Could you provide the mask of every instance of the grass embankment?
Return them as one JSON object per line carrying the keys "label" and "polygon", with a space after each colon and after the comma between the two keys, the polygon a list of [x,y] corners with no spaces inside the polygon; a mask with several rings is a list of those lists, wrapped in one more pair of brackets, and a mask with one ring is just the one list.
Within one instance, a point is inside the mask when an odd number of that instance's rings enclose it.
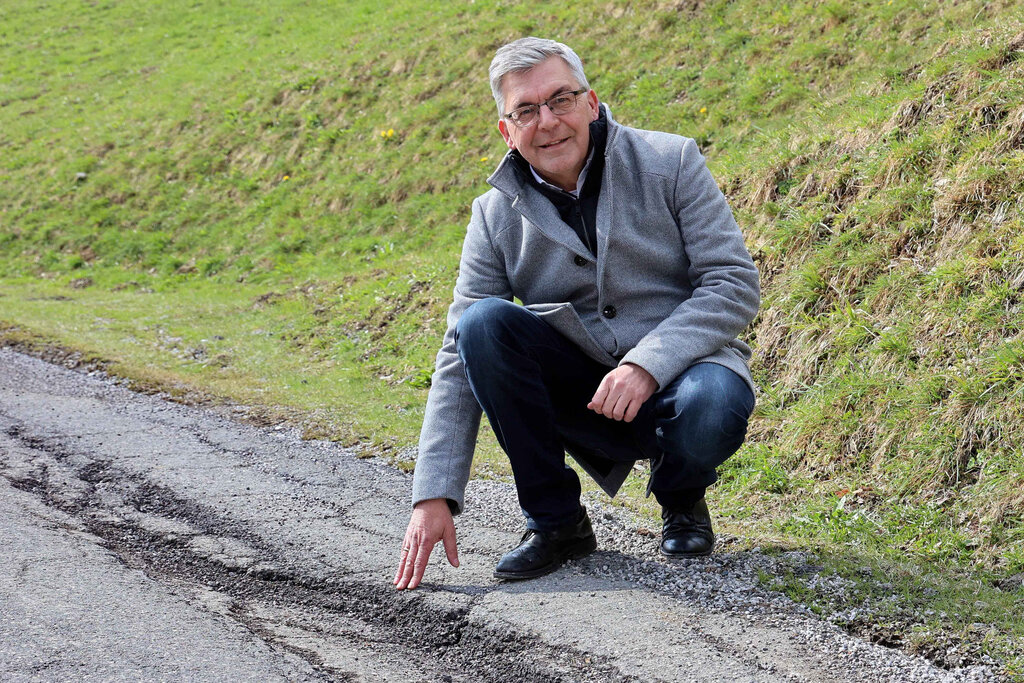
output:
{"label": "grass embankment", "polygon": [[[409,3],[349,3],[343,10],[286,1],[251,7],[58,2],[0,9],[0,320],[20,329],[7,335],[42,338],[96,354],[144,385],[189,388],[265,407],[275,420],[288,414],[315,434],[405,455],[414,444],[470,202],[503,151],[484,75],[494,47],[529,32],[564,39],[583,54],[596,90],[623,123],[695,136],[734,206],[763,274],[764,308],[750,331],[762,394],[747,446],[727,464],[713,498],[723,527],[767,546],[812,548],[828,567],[857,578],[866,566],[892,574],[890,588],[859,580],[847,598],[894,626],[850,623],[857,630],[902,634],[900,644],[950,664],[991,652],[1019,674],[1023,588],[1012,578],[1024,572],[1022,335],[1022,58],[1018,3],[967,1],[957,4],[894,2],[855,8],[839,3],[794,2],[781,8],[743,2],[579,4],[540,11],[526,4],[439,6],[429,14]],[[484,435],[477,475],[507,474],[492,438]],[[821,599],[802,577],[786,577],[787,590],[812,604]],[[622,500],[646,510],[639,477]],[[972,643],[945,655],[944,639]]]}

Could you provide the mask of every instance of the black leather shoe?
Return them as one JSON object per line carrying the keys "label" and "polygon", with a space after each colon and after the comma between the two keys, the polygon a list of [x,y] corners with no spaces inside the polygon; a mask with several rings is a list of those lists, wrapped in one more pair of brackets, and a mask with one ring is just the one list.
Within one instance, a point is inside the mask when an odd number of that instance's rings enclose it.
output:
{"label": "black leather shoe", "polygon": [[539,531],[528,529],[523,536],[519,545],[501,558],[494,572],[495,578],[508,579],[525,579],[538,577],[556,571],[567,559],[578,559],[587,556],[596,549],[597,545],[590,521],[584,508],[581,517],[577,522],[552,531]]}
{"label": "black leather shoe", "polygon": [[706,502],[702,497],[690,510],[684,511],[662,509],[663,537],[659,552],[668,557],[696,557],[709,555],[712,551],[715,541],[710,515]]}

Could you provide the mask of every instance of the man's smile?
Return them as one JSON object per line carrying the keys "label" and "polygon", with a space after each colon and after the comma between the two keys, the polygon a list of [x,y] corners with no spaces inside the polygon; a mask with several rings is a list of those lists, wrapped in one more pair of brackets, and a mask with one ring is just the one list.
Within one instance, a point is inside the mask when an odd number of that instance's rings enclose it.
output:
{"label": "man's smile", "polygon": [[537,145],[543,149],[549,149],[553,148],[570,139],[569,137],[565,137],[552,142],[546,143],[542,145]]}

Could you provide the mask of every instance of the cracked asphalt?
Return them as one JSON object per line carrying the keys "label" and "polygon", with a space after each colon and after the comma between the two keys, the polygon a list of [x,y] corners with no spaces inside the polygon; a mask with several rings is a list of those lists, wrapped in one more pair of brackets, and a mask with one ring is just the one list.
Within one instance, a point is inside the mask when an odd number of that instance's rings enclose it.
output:
{"label": "cracked asphalt", "polygon": [[495,562],[520,534],[513,487],[495,482],[472,482],[467,513],[457,519],[462,568],[453,570],[436,551],[422,588],[398,593],[390,584],[407,518],[411,477],[379,461],[360,459],[336,444],[301,440],[289,430],[252,427],[233,418],[233,408],[195,408],[132,392],[107,377],[64,369],[4,348],[0,350],[0,677],[4,681],[70,680],[606,681],[993,681],[987,667],[943,670],[922,659],[859,641],[755,584],[760,558],[720,551],[706,561],[669,562],[649,553],[650,531],[618,510],[591,503],[602,550],[549,576],[527,582],[503,583],[490,576]]}

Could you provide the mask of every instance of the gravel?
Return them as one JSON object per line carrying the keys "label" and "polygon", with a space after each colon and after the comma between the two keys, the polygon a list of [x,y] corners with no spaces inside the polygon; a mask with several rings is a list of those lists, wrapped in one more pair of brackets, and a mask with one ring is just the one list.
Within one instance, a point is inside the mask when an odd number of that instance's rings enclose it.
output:
{"label": "gravel", "polygon": [[[839,597],[853,585],[841,576],[815,574],[806,553],[795,551],[769,555],[757,549],[735,552],[718,551],[706,558],[671,560],[659,554],[660,529],[629,511],[609,504],[600,494],[590,493],[584,498],[598,541],[599,552],[582,560],[571,563],[580,573],[628,581],[680,602],[712,613],[726,613],[747,620],[751,626],[786,626],[795,631],[809,651],[828,652],[835,660],[837,672],[847,682],[938,683],[978,683],[1001,680],[995,666],[978,664],[951,670],[940,669],[923,657],[869,643],[850,634],[782,594],[766,589],[759,580],[761,575],[782,576],[788,571],[808,571],[807,584],[824,593]],[[513,532],[525,526],[512,484],[490,480],[470,482],[466,497],[466,514],[485,525]],[[857,615],[849,612],[830,615],[837,622]]]}

